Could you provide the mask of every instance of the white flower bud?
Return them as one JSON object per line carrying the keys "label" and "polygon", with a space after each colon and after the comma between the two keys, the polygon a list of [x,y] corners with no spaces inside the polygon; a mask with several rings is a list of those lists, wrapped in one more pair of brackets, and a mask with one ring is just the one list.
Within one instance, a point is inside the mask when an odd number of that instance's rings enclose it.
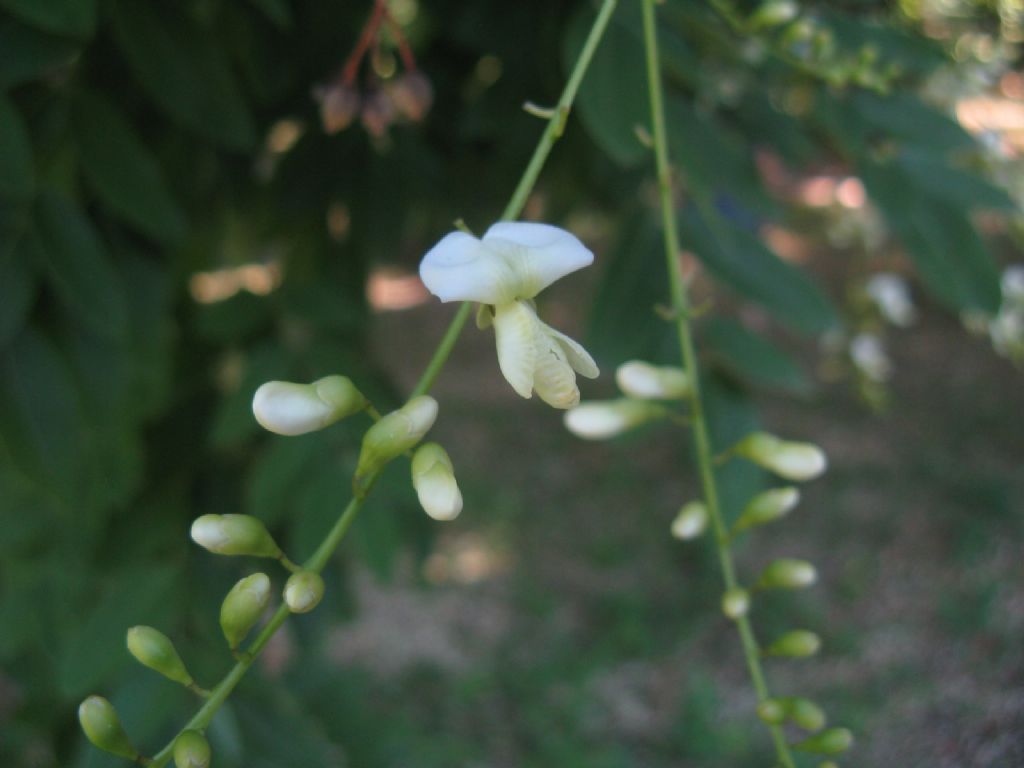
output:
{"label": "white flower bud", "polygon": [[128,629],[126,641],[129,652],[142,664],[172,680],[186,686],[193,686],[193,680],[170,639],[165,635],[152,627],[144,626],[136,626]]}
{"label": "white flower bud", "polygon": [[658,367],[646,362],[633,360],[623,364],[616,370],[616,382],[624,394],[639,399],[681,399],[687,397],[691,390],[689,378],[684,370],[674,367]]}
{"label": "white flower bud", "polygon": [[876,306],[884,319],[896,326],[905,327],[911,325],[916,318],[916,311],[906,281],[899,275],[884,272],[875,274],[866,281],[865,290],[868,296]]}
{"label": "white flower bud", "polygon": [[733,527],[734,533],[739,533],[753,527],[763,525],[774,521],[786,515],[799,503],[800,491],[794,487],[786,487],[764,491],[758,494],[749,501]]}
{"label": "white flower bud", "polygon": [[771,563],[763,570],[756,585],[761,588],[796,589],[809,587],[817,581],[817,572],[814,566],[809,562],[796,559],[782,558]]}
{"label": "white flower bud", "polygon": [[592,440],[608,439],[657,418],[663,414],[661,407],[650,403],[627,399],[583,403],[567,411],[564,417],[564,423],[568,430],[579,437]]}
{"label": "white flower bud", "polygon": [[1004,298],[1008,301],[1012,303],[1024,304],[1024,265],[1020,264],[1015,264],[1007,267],[1004,271],[1001,278],[1001,287]]}
{"label": "white flower bud", "polygon": [[306,613],[313,610],[320,602],[324,593],[324,583],[320,575],[312,571],[301,571],[292,575],[285,584],[284,599],[289,609],[294,613]]}
{"label": "white flower bud", "polygon": [[173,756],[176,768],[206,768],[210,765],[211,753],[209,744],[204,736],[196,730],[186,730],[181,733],[175,741],[173,749]]}
{"label": "white flower bud", "polygon": [[764,432],[757,432],[749,435],[736,445],[733,450],[738,455],[742,456],[782,477],[796,481],[810,480],[821,475],[827,467],[827,460],[823,451],[814,444],[786,441]]}
{"label": "white flower bud", "polygon": [[690,501],[682,507],[671,525],[671,532],[674,537],[681,540],[691,540],[700,536],[706,529],[709,517],[706,505],[701,501]]}
{"label": "white flower bud", "polygon": [[722,597],[721,605],[723,613],[730,619],[736,620],[744,616],[749,612],[750,604],[750,595],[745,589],[739,588],[735,588],[725,592]]}
{"label": "white flower bud", "polygon": [[438,403],[434,398],[424,395],[412,399],[401,408],[386,415],[370,428],[364,437],[356,472],[357,483],[384,466],[389,461],[415,446],[433,425],[438,414]]}
{"label": "white flower bud", "polygon": [[262,522],[255,517],[235,514],[222,515],[208,514],[195,519],[191,529],[191,536],[196,543],[214,553],[225,555],[244,555],[279,558],[282,553]]}
{"label": "white flower bud", "polygon": [[411,463],[412,481],[422,507],[431,518],[441,521],[454,520],[460,513],[463,506],[463,500],[454,475],[452,462],[443,448],[438,443],[428,443],[417,449]]}
{"label": "white flower bud", "polygon": [[335,375],[323,378],[310,384],[303,384],[279,381],[267,382],[258,388],[253,399],[253,411],[257,420],[265,429],[278,434],[290,436],[299,435],[319,430],[364,408],[367,401],[347,377]]}

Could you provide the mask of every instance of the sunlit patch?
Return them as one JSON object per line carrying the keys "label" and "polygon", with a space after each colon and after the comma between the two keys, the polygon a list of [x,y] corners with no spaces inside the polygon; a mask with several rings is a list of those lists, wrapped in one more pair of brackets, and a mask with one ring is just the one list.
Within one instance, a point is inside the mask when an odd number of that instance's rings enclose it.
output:
{"label": "sunlit patch", "polygon": [[417,275],[398,271],[391,268],[383,268],[370,273],[367,285],[367,298],[371,308],[378,312],[405,310],[422,304],[429,298],[429,294]]}
{"label": "sunlit patch", "polygon": [[833,177],[820,175],[807,178],[798,185],[797,196],[801,203],[810,207],[827,207],[833,205],[836,199],[837,180]]}
{"label": "sunlit patch", "polygon": [[350,231],[351,225],[351,215],[348,206],[342,202],[332,202],[327,209],[326,220],[329,235],[337,242],[343,242],[347,237]]}
{"label": "sunlit patch", "polygon": [[860,179],[853,177],[848,177],[839,183],[835,190],[835,196],[838,203],[844,207],[851,209],[860,209],[866,204],[867,198],[866,191],[864,186]]}
{"label": "sunlit patch", "polygon": [[189,285],[190,293],[194,300],[203,304],[210,304],[229,299],[243,289],[257,295],[267,295],[280,285],[282,276],[279,264],[272,261],[267,263],[251,263],[223,269],[196,273],[190,278]]}
{"label": "sunlit patch", "polygon": [[275,123],[268,132],[266,144],[269,151],[275,154],[283,154],[289,151],[301,137],[304,129],[302,123],[293,119],[283,119]]}
{"label": "sunlit patch", "polygon": [[762,239],[779,257],[788,262],[799,263],[810,261],[816,246],[811,240],[792,231],[776,225],[765,225],[761,230]]}
{"label": "sunlit patch", "polygon": [[508,565],[507,559],[487,544],[483,538],[477,535],[468,533],[442,541],[440,548],[426,559],[423,568],[424,576],[431,584],[472,584],[481,582],[506,570]]}

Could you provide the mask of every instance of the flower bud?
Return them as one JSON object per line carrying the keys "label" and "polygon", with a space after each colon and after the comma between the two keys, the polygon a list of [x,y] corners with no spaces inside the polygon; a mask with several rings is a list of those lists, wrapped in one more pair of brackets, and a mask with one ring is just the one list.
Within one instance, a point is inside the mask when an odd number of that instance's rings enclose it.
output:
{"label": "flower bud", "polygon": [[232,587],[222,604],[220,614],[220,625],[230,648],[237,649],[241,642],[257,622],[269,603],[270,593],[270,579],[266,574],[256,573],[242,579]]}
{"label": "flower bud", "polygon": [[199,732],[195,730],[186,730],[181,733],[175,741],[173,751],[173,756],[176,768],[209,768],[211,755],[210,747],[205,737]]}
{"label": "flower bud", "polygon": [[806,630],[794,630],[784,634],[773,642],[765,651],[765,655],[799,658],[808,657],[817,653],[821,645],[821,641],[817,634]]}
{"label": "flower bud", "polygon": [[289,609],[294,613],[306,613],[312,611],[320,602],[324,593],[324,583],[320,575],[312,571],[301,571],[292,575],[287,581],[284,592],[284,599]]}
{"label": "flower bud", "polygon": [[787,712],[787,706],[784,701],[777,699],[766,699],[758,704],[757,709],[757,716],[764,722],[770,725],[778,725],[784,722]]}
{"label": "flower bud", "polygon": [[758,588],[771,589],[798,589],[808,587],[814,584],[817,579],[817,573],[815,568],[811,563],[797,559],[783,558],[770,563],[762,572],[757,583]]}
{"label": "flower bud", "polygon": [[671,525],[671,532],[674,537],[681,540],[691,540],[700,536],[706,529],[709,517],[706,505],[701,501],[690,501],[682,507]]}
{"label": "flower bud", "polygon": [[729,618],[735,620],[744,616],[749,612],[750,604],[750,596],[746,589],[739,588],[735,588],[725,592],[722,598],[721,605],[723,613]]}
{"label": "flower bud", "polygon": [[196,543],[214,553],[225,555],[246,555],[262,557],[280,557],[282,552],[261,521],[251,516],[235,514],[220,515],[208,514],[195,519],[191,529],[191,536]]}
{"label": "flower bud", "polygon": [[796,481],[810,480],[822,474],[826,470],[827,462],[824,452],[814,444],[786,441],[764,432],[758,432],[749,435],[734,447],[734,452],[782,477]]}
{"label": "flower bud", "polygon": [[787,701],[787,717],[796,725],[805,730],[814,732],[824,728],[827,720],[824,710],[811,700],[804,698],[792,698]]}
{"label": "flower bud", "polygon": [[750,17],[751,26],[756,29],[779,26],[793,20],[799,14],[799,6],[792,0],[766,0]]}
{"label": "flower bud", "polygon": [[172,680],[186,686],[192,685],[193,681],[170,639],[165,635],[152,627],[144,626],[134,626],[127,631],[127,646],[130,653],[142,664]]}
{"label": "flower bud", "polygon": [[330,135],[345,129],[352,123],[360,108],[360,97],[358,91],[351,85],[337,83],[316,91],[314,95],[320,102],[321,121],[324,131]]}
{"label": "flower bud", "polygon": [[433,102],[433,90],[428,78],[418,71],[410,71],[396,78],[388,85],[388,92],[396,109],[401,114],[413,122],[418,122],[423,119]]}
{"label": "flower bud", "polygon": [[360,117],[364,129],[373,137],[379,139],[385,135],[396,116],[396,108],[390,94],[378,88],[369,91],[364,95]]}
{"label": "flower bud", "polygon": [[388,462],[416,445],[433,425],[438,414],[438,403],[432,397],[424,395],[412,399],[399,409],[386,415],[370,428],[364,436],[356,473],[357,482],[380,469]]}
{"label": "flower bud", "polygon": [[345,417],[362,410],[366,405],[366,400],[349,378],[334,374],[309,384],[275,381],[267,382],[258,388],[253,399],[253,411],[257,421],[266,429],[277,434],[291,436],[304,434],[322,429]]}
{"label": "flower bud", "polygon": [[462,510],[463,500],[454,476],[452,462],[443,448],[438,443],[429,443],[417,448],[411,463],[412,481],[422,507],[431,518],[441,521],[453,520]]}
{"label": "flower bud", "polygon": [[800,494],[798,489],[794,487],[787,487],[764,491],[758,494],[748,502],[742,513],[733,526],[733,533],[739,533],[754,527],[772,522],[788,514],[799,502]]}
{"label": "flower bud", "polygon": [[853,742],[852,732],[845,728],[832,728],[820,732],[794,745],[794,749],[805,752],[829,755],[839,754],[849,749]]}
{"label": "flower bud", "polygon": [[659,406],[637,400],[619,399],[617,400],[584,403],[568,410],[564,417],[564,423],[568,430],[579,437],[591,440],[609,439],[658,417],[664,412]]}
{"label": "flower bud", "polygon": [[114,708],[108,700],[99,696],[90,696],[81,703],[78,713],[81,726],[89,741],[97,748],[118,756],[133,759],[138,758],[138,752],[129,740]]}
{"label": "flower bud", "polygon": [[623,364],[616,370],[616,382],[624,394],[639,399],[682,399],[690,394],[691,389],[688,374],[678,367],[659,367],[643,361],[634,360]]}

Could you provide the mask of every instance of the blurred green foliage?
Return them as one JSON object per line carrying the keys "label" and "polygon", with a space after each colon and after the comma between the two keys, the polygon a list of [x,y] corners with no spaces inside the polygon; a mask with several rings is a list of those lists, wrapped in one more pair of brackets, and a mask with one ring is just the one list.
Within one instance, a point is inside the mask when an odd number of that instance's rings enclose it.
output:
{"label": "blurred green foliage", "polygon": [[[344,371],[385,408],[398,400],[367,346],[366,278],[375,262],[413,266],[423,250],[460,215],[475,229],[486,227],[512,188],[541,125],[518,108],[523,101],[552,102],[593,13],[586,2],[420,2],[408,33],[437,98],[423,125],[397,127],[381,142],[354,128],[330,138],[321,131],[311,89],[335,76],[360,29],[369,5],[293,0],[154,2],[139,0],[0,0],[0,664],[12,693],[0,706],[0,758],[8,766],[107,765],[103,756],[83,748],[72,714],[79,698],[95,690],[108,692],[139,741],[165,738],[186,713],[182,698],[129,664],[122,637],[129,626],[147,622],[174,636],[200,678],[211,678],[224,664],[215,621],[218,600],[244,568],[196,555],[184,536],[190,519],[202,513],[246,512],[264,518],[297,560],[310,553],[345,502],[358,426],[283,441],[261,435],[248,409],[254,387],[271,378],[306,380]],[[795,170],[838,159],[859,174],[933,295],[953,311],[997,309],[999,292],[993,261],[969,214],[976,208],[1012,213],[1013,201],[976,171],[975,143],[946,112],[915,95],[926,77],[949,64],[945,51],[884,3],[840,3],[805,9],[831,42],[825,52],[779,28],[747,36],[734,25],[754,7],[670,1],[662,11],[673,147],[684,181],[683,233],[726,296],[761,306],[783,330],[814,336],[838,325],[840,313],[813,276],[781,258],[757,237],[758,225],[788,215],[757,171],[755,152],[769,149]],[[542,182],[546,218],[595,209],[613,225],[589,325],[593,348],[605,365],[636,356],[666,358],[668,328],[650,309],[664,299],[656,220],[644,198],[650,156],[635,132],[647,115],[637,4],[624,0],[581,93],[577,112],[586,133],[571,125]],[[349,724],[312,715],[335,705],[331,687],[313,671],[295,694],[250,682],[212,730],[218,765],[331,765],[331,739],[348,737],[362,700],[351,693]],[[709,402],[718,440],[739,436],[757,424],[747,387],[805,392],[809,378],[783,351],[735,319],[717,317],[700,327],[712,365]],[[400,545],[423,547],[428,531],[400,470],[394,469],[360,522],[354,552],[385,575]],[[204,300],[197,279],[254,264],[282,280],[277,289]],[[400,740],[393,750],[365,742],[358,765],[401,764]],[[741,467],[724,479],[727,497],[742,502],[758,474]],[[317,638],[331,611],[298,622],[303,639]],[[884,84],[857,73],[866,49]],[[714,696],[697,682],[689,695],[700,712]],[[451,764],[461,758],[440,743],[441,756],[421,764]],[[343,584],[345,566],[337,564],[327,578]],[[329,589],[336,615],[346,602]]]}

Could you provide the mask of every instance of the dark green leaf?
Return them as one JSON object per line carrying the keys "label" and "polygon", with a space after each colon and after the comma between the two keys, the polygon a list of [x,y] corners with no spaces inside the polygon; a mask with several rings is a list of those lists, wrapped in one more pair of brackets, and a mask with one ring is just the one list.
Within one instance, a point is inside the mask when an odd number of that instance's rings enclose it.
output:
{"label": "dark green leaf", "polygon": [[80,38],[90,37],[94,33],[96,18],[96,0],[0,0],[0,8],[44,31]]}
{"label": "dark green leaf", "polygon": [[882,137],[898,139],[919,150],[925,148],[938,153],[974,148],[976,144],[973,138],[949,115],[927,104],[917,94],[902,92],[889,94],[884,96],[860,90],[850,98],[851,105],[863,121]]}
{"label": "dark green leaf", "polygon": [[1017,211],[1018,206],[1006,191],[977,174],[948,165],[936,156],[922,152],[904,151],[894,160],[912,184],[920,188],[923,194],[933,196],[951,205],[969,210],[985,209],[1010,213]]}
{"label": "dark green leaf", "polygon": [[0,436],[20,470],[40,483],[68,492],[80,477],[83,432],[76,391],[67,367],[50,341],[32,329],[25,329],[0,355]]}
{"label": "dark green leaf", "polygon": [[895,164],[884,165],[864,160],[858,166],[870,196],[878,204],[889,223],[904,243],[924,281],[940,300],[955,311],[976,310],[989,313],[997,311],[1001,298],[998,272],[991,256],[963,208],[930,196],[926,190],[911,181],[903,170]]}
{"label": "dark green leaf", "polygon": [[257,517],[272,525],[295,510],[294,505],[302,487],[318,470],[322,456],[327,449],[324,433],[316,433],[294,437],[271,436],[248,474],[246,487],[247,513]]}
{"label": "dark green leaf", "polygon": [[164,624],[173,623],[173,617],[168,615],[169,597],[174,592],[178,578],[177,569],[168,566],[145,565],[111,574],[108,587],[86,621],[69,640],[62,650],[59,668],[59,684],[65,696],[77,697],[90,692],[102,681],[131,660],[129,655],[123,651],[125,630],[134,625],[158,622]]}
{"label": "dark green leaf", "polygon": [[[642,63],[644,53],[641,44],[623,24],[613,21],[609,26],[597,50],[578,94],[577,111],[584,125],[599,146],[621,165],[635,165],[649,157],[649,152],[638,140],[635,127],[649,123],[649,111],[645,73],[641,66],[623,63]],[[575,60],[593,21],[593,12],[582,9],[569,26],[563,47],[563,60],[567,65]],[[639,14],[639,5],[630,4],[620,9],[619,14]]]}
{"label": "dark green leaf", "polygon": [[6,258],[0,257],[0,288],[2,295],[0,302],[0,348],[6,346],[21,329],[31,308],[36,292],[36,281],[28,259],[18,252]]}
{"label": "dark green leaf", "polygon": [[81,93],[74,99],[72,117],[74,133],[83,170],[88,181],[101,201],[116,214],[145,234],[166,243],[173,243],[183,236],[186,225],[184,217],[168,190],[158,163],[122,114],[110,103],[97,93]]}
{"label": "dark green leaf", "polygon": [[230,149],[245,150],[252,146],[256,138],[254,126],[242,93],[218,41],[186,19],[176,4],[151,4],[128,0],[119,0],[114,9],[115,37],[127,60],[130,69],[154,103],[186,127]]}
{"label": "dark green leaf", "polygon": [[0,49],[3,53],[0,57],[0,89],[6,89],[41,76],[53,69],[66,65],[71,62],[79,50],[79,46],[74,42],[38,31],[13,19],[0,18]]}
{"label": "dark green leaf", "polygon": [[0,94],[0,197],[18,201],[30,200],[34,192],[35,182],[35,172],[30,141],[19,112],[6,97]]}
{"label": "dark green leaf", "polygon": [[806,392],[810,387],[810,382],[802,370],[791,358],[762,336],[751,331],[739,323],[725,318],[711,318],[701,329],[701,336],[710,348],[716,360],[729,370],[759,384],[799,393]]}
{"label": "dark green leaf", "polygon": [[795,267],[781,260],[753,233],[730,222],[705,205],[700,212],[691,207],[683,215],[682,236],[714,276],[742,295],[762,305],[784,324],[801,333],[812,334],[823,332],[835,326],[837,319],[832,303],[811,278]]}
{"label": "dark green leaf", "polygon": [[126,332],[127,318],[123,287],[106,251],[90,222],[74,204],[56,193],[48,191],[42,194],[37,204],[34,220],[40,253],[47,267],[50,279],[59,296],[74,317],[98,334],[119,339]]}

